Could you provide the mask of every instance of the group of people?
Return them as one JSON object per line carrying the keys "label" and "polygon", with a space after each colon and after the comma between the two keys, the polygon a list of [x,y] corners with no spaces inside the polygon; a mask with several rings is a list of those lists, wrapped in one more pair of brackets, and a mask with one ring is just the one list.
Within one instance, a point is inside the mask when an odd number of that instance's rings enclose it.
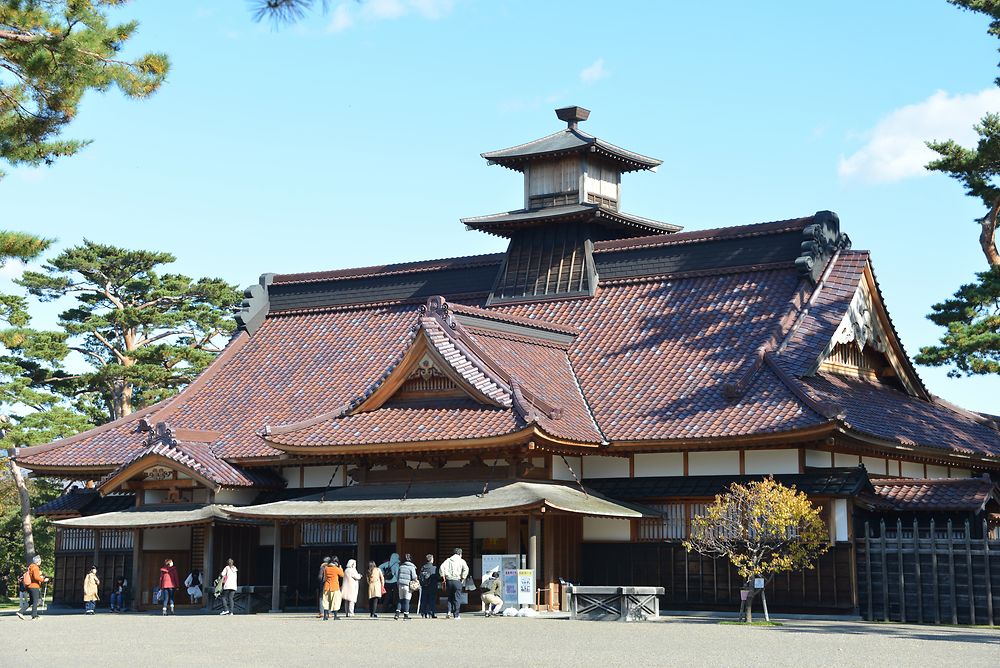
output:
{"label": "group of people", "polygon": [[348,560],[345,569],[341,567],[338,556],[326,557],[320,567],[318,578],[322,586],[320,609],[323,620],[337,619],[342,606],[347,617],[353,616],[360,591],[360,581],[364,578],[368,593],[369,617],[377,618],[381,606],[383,612],[394,610],[394,619],[410,620],[411,604],[415,594],[418,600],[417,612],[424,618],[436,618],[437,591],[443,586],[448,596],[447,618],[460,619],[462,593],[469,575],[469,568],[460,548],[456,548],[452,556],[438,568],[434,563],[434,555],[426,554],[426,561],[418,571],[409,553],[401,560],[398,553],[393,553],[387,561],[379,565],[370,560],[364,573],[359,572],[355,558]]}
{"label": "group of people", "polygon": [[[160,602],[162,615],[173,615],[175,611],[175,591],[179,588],[180,582],[177,570],[172,559],[167,558],[160,570],[158,587],[154,596],[154,602]],[[238,587],[238,569],[235,565],[234,560],[230,558],[215,581],[213,589],[216,597],[221,597],[223,608],[219,615],[233,615],[235,594]],[[192,605],[201,603],[203,596],[202,579],[201,572],[197,570],[192,570],[183,583]]]}
{"label": "group of people", "polygon": [[[434,564],[434,556],[429,553],[419,571],[407,553],[402,561],[397,553],[393,553],[387,561],[379,565],[370,560],[364,574],[358,571],[356,559],[349,559],[345,567],[341,567],[338,557],[325,557],[321,565],[318,578],[322,588],[320,607],[323,620],[337,619],[342,606],[347,617],[354,616],[362,578],[366,581],[369,603],[369,616],[377,619],[380,604],[384,604],[383,613],[394,607],[394,619],[410,619],[411,602],[415,593],[418,598],[418,613],[424,618],[436,618],[437,591],[443,587],[448,599],[447,618],[460,619],[463,593],[467,588],[470,568],[457,547],[453,554],[438,567]],[[23,620],[30,602],[32,619],[37,619],[42,585],[50,580],[41,573],[41,557],[36,555],[22,578],[22,586],[26,594],[16,615]],[[173,615],[175,610],[175,592],[181,584],[173,559],[166,559],[159,571],[158,587],[154,594],[154,602],[161,604],[161,615]],[[214,593],[222,599],[223,609],[221,615],[233,615],[235,593],[238,587],[238,571],[233,559],[229,559],[214,583]],[[503,605],[499,575],[495,569],[483,582],[483,601],[487,604],[486,615],[495,614]],[[94,565],[84,577],[83,588],[85,614],[92,615],[100,598],[100,580]],[[125,611],[128,581],[119,575],[111,593],[110,608],[113,613]],[[194,569],[182,582],[192,603],[199,603],[203,596],[202,574]]]}

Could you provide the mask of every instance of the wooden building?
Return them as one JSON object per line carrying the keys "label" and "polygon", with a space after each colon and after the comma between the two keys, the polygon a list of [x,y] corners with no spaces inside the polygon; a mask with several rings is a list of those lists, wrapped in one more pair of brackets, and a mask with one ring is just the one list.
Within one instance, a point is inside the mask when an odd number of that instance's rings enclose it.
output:
{"label": "wooden building", "polygon": [[622,174],[655,169],[660,161],[614,146],[579,129],[590,112],[572,107],[556,111],[567,127],[536,141],[482,155],[487,161],[524,174],[524,199],[519,210],[463,219],[464,226],[509,240],[504,253],[312,273],[263,275],[247,292],[237,331],[218,360],[178,396],[74,437],[20,451],[17,462],[36,473],[93,482],[93,490],[72,492],[40,511],[60,519],[56,578],[76,577],[81,563],[99,559],[103,569],[132,572],[140,605],[148,601],[157,562],[170,555],[183,571],[196,565],[213,574],[229,556],[237,560],[245,583],[271,589],[272,607],[314,604],[314,572],[323,555],[381,560],[394,551],[447,556],[455,546],[464,547],[474,571],[482,554],[521,554],[554,606],[560,605],[560,579],[591,584],[665,585],[664,608],[729,607],[738,595],[738,584],[726,564],[686,553],[679,546],[693,517],[733,480],[773,475],[808,492],[824,509],[832,547],[815,570],[778,579],[770,596],[779,610],[859,611],[855,517],[878,509],[879,478],[919,478],[928,484],[1000,472],[1000,432],[995,418],[960,409],[931,395],[920,380],[887,314],[868,251],[853,250],[836,214],[826,211],[799,218],[691,232],[621,210]]}

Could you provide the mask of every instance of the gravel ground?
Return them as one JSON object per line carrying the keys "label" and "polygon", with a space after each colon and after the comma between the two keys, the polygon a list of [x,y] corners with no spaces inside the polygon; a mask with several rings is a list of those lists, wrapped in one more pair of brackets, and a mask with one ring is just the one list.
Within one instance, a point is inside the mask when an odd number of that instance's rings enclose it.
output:
{"label": "gravel ground", "polygon": [[532,666],[537,665],[830,666],[1000,666],[1000,630],[785,619],[781,627],[744,627],[719,624],[717,619],[665,618],[658,622],[629,624],[542,619],[485,618],[468,614],[460,620],[393,620],[391,615],[372,620],[365,617],[323,622],[304,613],[224,617],[189,614],[166,618],[144,614],[111,615],[105,612],[89,617],[82,614],[50,614],[37,621],[22,621],[7,613],[0,615],[0,666],[186,666],[316,666],[329,662],[366,666]]}

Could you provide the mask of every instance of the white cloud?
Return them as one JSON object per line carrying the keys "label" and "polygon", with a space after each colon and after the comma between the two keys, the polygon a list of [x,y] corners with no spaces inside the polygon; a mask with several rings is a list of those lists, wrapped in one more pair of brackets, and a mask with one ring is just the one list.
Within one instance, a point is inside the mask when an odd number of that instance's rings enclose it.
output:
{"label": "white cloud", "polygon": [[436,20],[444,17],[453,9],[456,0],[367,0],[362,3],[348,1],[342,2],[334,8],[330,22],[327,28],[329,32],[339,33],[361,22],[372,23],[380,21],[397,19],[410,15],[416,15],[429,20]]}
{"label": "white cloud", "polygon": [[839,161],[838,172],[841,177],[873,182],[890,182],[926,175],[925,165],[938,155],[925,145],[926,141],[953,139],[960,144],[972,147],[978,139],[973,127],[988,111],[1000,112],[1000,88],[990,88],[976,93],[961,95],[950,95],[943,91],[938,91],[922,102],[898,108],[882,118],[870,132],[866,133],[868,141],[861,149]]}
{"label": "white cloud", "polygon": [[583,69],[580,73],[580,78],[583,83],[589,84],[608,77],[611,72],[605,67],[604,58],[599,58],[589,66]]}

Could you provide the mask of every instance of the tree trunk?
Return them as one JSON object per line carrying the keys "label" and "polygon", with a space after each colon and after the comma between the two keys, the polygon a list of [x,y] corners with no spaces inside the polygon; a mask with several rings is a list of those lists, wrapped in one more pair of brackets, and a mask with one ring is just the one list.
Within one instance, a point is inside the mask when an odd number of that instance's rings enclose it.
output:
{"label": "tree trunk", "polygon": [[116,381],[113,390],[112,421],[126,416],[132,414],[133,410],[133,395],[134,387],[132,383],[127,381]]}
{"label": "tree trunk", "polygon": [[12,477],[18,490],[21,509],[22,529],[25,557],[25,564],[29,564],[36,553],[33,539],[32,520],[32,512],[30,498],[26,484],[20,470],[13,457],[13,451],[8,449],[8,463]]}
{"label": "tree trunk", "polygon": [[997,248],[996,241],[996,234],[998,223],[998,214],[1000,214],[1000,198],[998,198],[988,214],[980,220],[981,227],[981,231],[979,239],[982,249],[991,268],[1000,266],[1000,253]]}
{"label": "tree trunk", "polygon": [[751,588],[748,588],[748,592],[745,610],[745,622],[748,624],[752,624],[752,612],[753,602],[755,595],[755,590]]}

